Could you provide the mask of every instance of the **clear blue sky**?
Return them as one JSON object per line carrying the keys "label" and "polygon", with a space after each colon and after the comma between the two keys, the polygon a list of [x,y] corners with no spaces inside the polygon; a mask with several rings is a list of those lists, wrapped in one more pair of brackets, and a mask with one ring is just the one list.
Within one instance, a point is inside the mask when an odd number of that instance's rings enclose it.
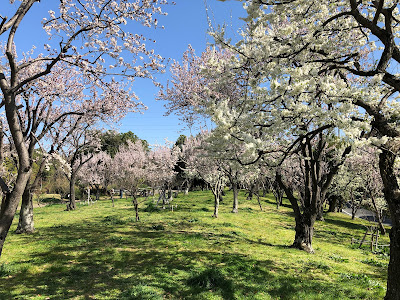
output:
{"label": "clear blue sky", "polygon": [[[165,26],[164,30],[151,31],[146,35],[156,40],[155,51],[164,57],[179,60],[190,43],[199,55],[205,48],[208,43],[213,43],[212,38],[207,34],[208,26],[206,10],[206,3],[208,7],[208,14],[214,26],[225,24],[228,26],[228,34],[234,37],[238,28],[244,24],[239,18],[245,16],[245,12],[240,1],[230,0],[223,2],[215,0],[175,0],[176,5],[169,5],[164,7],[164,11],[168,13],[168,16],[159,18],[159,24]],[[165,138],[173,142],[182,134],[189,134],[188,130],[182,131],[184,126],[179,124],[178,118],[174,116],[165,117],[164,102],[155,100],[158,89],[149,81],[140,80],[135,84],[134,90],[141,100],[149,109],[142,114],[130,114],[122,120],[118,130],[122,132],[132,131],[141,138],[147,140],[150,144],[163,143]],[[41,28],[40,23],[43,17],[47,17],[47,11],[51,9],[56,10],[57,1],[51,0],[42,0],[34,5],[34,9],[29,14],[22,25],[23,31],[19,32],[16,38],[17,50],[28,51],[32,45],[36,45],[38,49],[42,49],[43,44],[47,42],[46,36]],[[168,68],[166,74],[157,76],[158,80],[164,84],[168,81],[169,73]],[[0,7],[0,15],[10,15],[13,9],[9,10]],[[15,8],[19,1],[15,1]],[[129,31],[134,32],[131,28]]]}

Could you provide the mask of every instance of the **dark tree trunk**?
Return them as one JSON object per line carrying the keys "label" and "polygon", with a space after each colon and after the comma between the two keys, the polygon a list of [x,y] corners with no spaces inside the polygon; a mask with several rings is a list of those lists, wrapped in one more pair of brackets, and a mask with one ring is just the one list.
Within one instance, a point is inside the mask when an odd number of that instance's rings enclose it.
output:
{"label": "dark tree trunk", "polygon": [[[1,255],[5,240],[11,225],[17,209],[19,203],[26,185],[30,177],[31,171],[31,167],[22,168],[20,167],[14,188],[11,193],[5,193],[2,202],[0,210],[0,257]],[[2,183],[5,184],[1,179]]]}
{"label": "dark tree trunk", "polygon": [[69,202],[67,205],[67,209],[68,211],[73,210],[77,209],[76,208],[75,190],[75,186],[76,178],[75,174],[72,174],[70,180],[70,195]]}
{"label": "dark tree trunk", "polygon": [[294,197],[292,190],[286,186],[283,182],[280,174],[276,175],[278,185],[283,189],[287,196],[291,204],[293,211],[295,215],[295,238],[293,243],[291,247],[303,250],[309,253],[314,253],[312,246],[312,241],[314,230],[314,225],[316,218],[317,212],[315,206],[311,205],[311,199],[307,199],[306,203],[310,204],[310,205],[304,209],[302,214],[298,203],[298,199]]}
{"label": "dark tree trunk", "polygon": [[20,211],[19,222],[16,231],[16,233],[20,234],[25,233],[33,233],[35,229],[34,228],[33,207],[33,195],[30,188],[28,183],[26,187],[22,196],[21,208]]}
{"label": "dark tree trunk", "polygon": [[98,185],[95,185],[96,189],[96,201],[99,200],[100,196],[100,190]]}
{"label": "dark tree trunk", "polygon": [[306,209],[304,212],[296,217],[296,221],[295,232],[296,232],[294,242],[292,246],[294,248],[300,249],[305,251],[309,253],[314,253],[312,246],[312,242],[314,230],[314,226],[316,218],[316,214],[310,209]]}
{"label": "dark tree trunk", "polygon": [[165,195],[165,191],[164,193],[164,197],[162,199],[162,209],[166,209],[166,205],[167,203]]}
{"label": "dark tree trunk", "polygon": [[281,189],[277,188],[274,194],[275,196],[276,202],[276,206],[278,210],[279,208],[282,204],[283,197],[283,193]]}
{"label": "dark tree trunk", "polygon": [[337,206],[338,200],[338,196],[336,195],[331,195],[328,200],[329,204],[328,212],[335,212]]}
{"label": "dark tree trunk", "polygon": [[6,106],[6,113],[11,133],[12,133],[14,144],[18,153],[19,165],[18,174],[12,191],[10,191],[4,181],[0,179],[2,189],[5,194],[2,200],[0,211],[0,257],[1,255],[5,240],[8,233],[23,193],[31,175],[32,170],[28,152],[25,145],[22,133],[19,125],[17,116],[11,107],[11,113]]}
{"label": "dark tree trunk", "polygon": [[267,188],[263,188],[263,190],[262,197],[266,197],[269,192],[269,189]]}
{"label": "dark tree trunk", "polygon": [[248,191],[248,195],[246,199],[248,200],[252,200],[253,198],[253,186],[251,186]]}
{"label": "dark tree trunk", "polygon": [[390,239],[390,257],[388,269],[387,291],[386,293],[385,300],[389,300],[400,299],[400,267],[399,269],[400,261],[400,230],[398,226],[393,226],[390,231],[389,235]]}
{"label": "dark tree trunk", "polygon": [[261,203],[259,194],[257,192],[257,196],[256,194],[257,198],[257,200],[261,211],[263,211],[262,204]]}
{"label": "dark tree trunk", "polygon": [[220,196],[218,192],[212,194],[214,194],[214,210],[213,217],[218,218],[218,212],[219,208]]}
{"label": "dark tree trunk", "polygon": [[[268,184],[268,190],[272,190],[272,192],[275,198],[276,202],[276,208],[279,209],[279,208],[282,204],[283,192],[279,184],[276,179],[273,182],[271,179],[267,178],[266,181],[267,186]],[[265,197],[265,195],[262,196]],[[265,188],[264,191],[265,193]]]}
{"label": "dark tree trunk", "polygon": [[352,210],[352,214],[351,217],[353,221],[355,219],[356,211],[357,213],[357,208],[352,200],[352,208],[351,206]]}
{"label": "dark tree trunk", "polygon": [[138,206],[138,202],[135,194],[134,193],[133,199],[133,203],[135,211],[136,221],[139,221],[140,220],[139,215]]}
{"label": "dark tree trunk", "polygon": [[16,193],[10,193],[12,194],[7,194],[3,197],[0,214],[0,255],[1,255],[5,240],[14,217],[21,196]]}
{"label": "dark tree trunk", "polygon": [[323,213],[324,209],[324,203],[323,205],[322,201],[320,205],[318,205],[317,215],[316,219],[319,221],[324,221],[324,217]]}
{"label": "dark tree trunk", "polygon": [[8,233],[9,229],[11,225],[21,196],[18,197],[18,194],[14,193],[10,193],[12,194],[7,194],[3,197],[0,214],[0,256],[4,245],[5,239]]}
{"label": "dark tree trunk", "polygon": [[168,187],[168,203],[172,201],[173,200],[173,196],[172,187]]}
{"label": "dark tree trunk", "polygon": [[391,217],[393,223],[390,232],[390,257],[388,269],[387,290],[385,298],[387,300],[394,300],[400,299],[400,224],[400,190],[394,169],[394,164],[396,156],[393,151],[383,150],[379,158],[379,163],[380,171],[384,186],[384,192],[385,198],[388,204]]}
{"label": "dark tree trunk", "polygon": [[232,183],[233,197],[233,204],[232,213],[238,213],[238,185],[235,181],[235,183]]}

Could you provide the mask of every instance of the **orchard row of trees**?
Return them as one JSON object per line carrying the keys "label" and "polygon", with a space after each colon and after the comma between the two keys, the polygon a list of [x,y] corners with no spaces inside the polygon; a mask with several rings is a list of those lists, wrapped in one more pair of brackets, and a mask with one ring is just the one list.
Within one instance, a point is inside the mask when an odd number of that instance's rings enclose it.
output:
{"label": "orchard row of trees", "polygon": [[[180,62],[175,62],[170,70],[174,77],[169,86],[160,94],[160,98],[169,101],[167,107],[171,113],[178,113],[190,126],[203,117],[210,118],[216,126],[210,137],[218,144],[227,141],[228,149],[221,147],[221,155],[244,166],[262,162],[272,168],[277,184],[286,194],[294,211],[296,223],[296,234],[294,246],[311,252],[314,223],[321,211],[321,205],[326,199],[329,187],[344,181],[338,174],[353,150],[365,158],[373,151],[378,157],[379,174],[370,168],[358,169],[359,164],[353,162],[352,171],[357,172],[359,178],[375,179],[379,175],[380,184],[366,186],[363,192],[376,202],[378,194],[383,193],[393,224],[390,233],[390,258],[386,299],[400,299],[400,194],[397,165],[400,148],[399,107],[400,78],[396,72],[400,59],[400,50],[397,44],[400,33],[399,2],[392,0],[367,1],[345,0],[334,1],[274,0],[242,1],[247,12],[246,25],[239,33],[240,39],[235,43],[225,35],[225,29],[211,32],[215,39],[215,46],[209,48],[198,57],[190,46]],[[349,180],[345,189],[347,197],[355,199],[361,191],[354,187],[355,181]],[[294,171],[296,164],[301,171],[298,177]]]}

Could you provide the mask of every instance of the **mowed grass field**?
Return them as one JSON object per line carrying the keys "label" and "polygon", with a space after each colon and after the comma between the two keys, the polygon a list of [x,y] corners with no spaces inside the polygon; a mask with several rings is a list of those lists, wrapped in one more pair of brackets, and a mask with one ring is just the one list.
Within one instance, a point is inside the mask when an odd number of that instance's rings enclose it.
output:
{"label": "mowed grass field", "polygon": [[351,237],[361,238],[365,231],[364,223],[358,220],[353,221],[347,216],[335,213],[327,215],[325,222],[316,222],[314,242],[315,254],[310,254],[288,247],[294,239],[294,218],[287,203],[277,211],[272,196],[262,199],[264,211],[260,211],[256,200],[248,201],[242,192],[240,196],[240,210],[238,214],[231,214],[232,193],[228,192],[220,208],[219,219],[212,218],[213,200],[211,192],[199,191],[186,195],[180,194],[174,201],[174,210],[146,211],[151,209],[151,198],[140,204],[140,222],[135,222],[133,206],[129,200],[117,199],[114,209],[109,199],[103,199],[90,206],[78,204],[77,211],[65,212],[65,205],[51,205],[35,209],[36,234],[28,235],[18,235],[14,233],[17,221],[17,216],[6,242],[0,264],[0,299],[383,299],[385,292],[388,257],[383,254],[372,254],[367,247],[361,250],[351,244]]}

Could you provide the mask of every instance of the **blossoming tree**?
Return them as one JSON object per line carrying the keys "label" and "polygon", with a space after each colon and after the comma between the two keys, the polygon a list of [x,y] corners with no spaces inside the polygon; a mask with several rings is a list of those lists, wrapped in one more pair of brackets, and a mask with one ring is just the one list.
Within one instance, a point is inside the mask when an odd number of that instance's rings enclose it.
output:
{"label": "blossoming tree", "polygon": [[119,184],[124,186],[131,194],[136,216],[136,221],[140,221],[138,208],[139,204],[137,199],[140,185],[146,182],[148,174],[148,159],[147,152],[143,145],[142,141],[140,140],[134,142],[128,141],[128,146],[121,146],[119,151],[116,154],[113,160],[112,167],[114,169],[115,179]]}
{"label": "blossoming tree", "polygon": [[[147,179],[150,184],[154,187],[160,187],[159,195],[159,199],[158,201],[162,200],[163,208],[165,208],[166,201],[172,200],[172,191],[171,191],[174,180],[177,173],[174,169],[179,157],[180,149],[175,146],[171,148],[167,145],[156,145],[148,154],[148,164]],[[168,189],[168,198],[167,200],[166,193]]]}
{"label": "blossoming tree", "polygon": [[[100,187],[107,189],[114,177],[112,166],[112,159],[110,155],[103,151],[99,152],[94,154],[92,158],[85,164],[83,165],[78,174],[79,178],[79,181],[88,186],[95,189],[96,193],[96,200],[99,200],[99,191]],[[114,207],[114,200],[112,192],[111,195],[111,199]]]}
{"label": "blossoming tree", "polygon": [[195,137],[189,137],[186,141],[184,145],[182,145],[182,154],[181,158],[185,161],[185,170],[184,170],[188,177],[198,177],[205,181],[210,187],[214,197],[214,210],[213,217],[218,218],[219,205],[222,195],[222,191],[227,181],[227,177],[221,167],[221,161],[217,159],[211,154],[208,152],[206,139],[209,134],[208,132],[203,132]]}
{"label": "blossoming tree", "polygon": [[[341,128],[350,139],[356,138],[359,130],[367,132],[375,144],[379,144],[382,151],[379,157],[379,166],[384,188],[384,193],[393,221],[393,225],[390,233],[391,243],[391,256],[388,273],[387,299],[400,299],[400,269],[396,267],[400,262],[400,190],[394,166],[400,148],[399,137],[398,119],[400,80],[395,71],[400,60],[400,53],[397,41],[399,34],[398,22],[399,14],[399,5],[397,1],[314,1],[296,0],[282,1],[258,0],[248,2],[246,7],[248,14],[248,30],[244,30],[244,37],[237,49],[243,60],[251,65],[251,73],[254,77],[253,91],[268,89],[267,95],[278,99],[309,94],[311,90],[319,91],[319,95],[330,95],[329,100],[323,108],[330,108],[335,125]],[[294,107],[297,112],[317,113],[316,107],[317,101],[302,101]],[[351,113],[364,111],[366,116],[350,118]],[[228,44],[220,34],[215,37],[224,44]]]}
{"label": "blossoming tree", "polygon": [[[2,92],[3,100],[1,104],[5,111],[9,130],[18,156],[18,173],[14,187],[9,187],[2,181],[2,188],[6,196],[2,202],[0,213],[0,253],[15,213],[17,206],[30,177],[32,167],[23,125],[19,116],[21,110],[28,111],[24,115],[29,116],[29,110],[34,111],[31,106],[30,99],[23,99],[23,93],[30,86],[34,86],[53,71],[56,66],[62,62],[79,71],[85,83],[89,83],[88,89],[95,95],[96,107],[102,107],[101,99],[115,99],[125,102],[126,107],[137,109],[138,105],[136,95],[121,83],[123,78],[132,80],[137,77],[153,78],[153,73],[162,69],[162,58],[151,50],[147,49],[145,44],[146,36],[127,32],[123,27],[129,22],[136,22],[146,27],[157,27],[156,14],[163,14],[160,5],[166,4],[166,0],[106,1],[97,0],[75,1],[60,1],[58,11],[49,11],[49,16],[42,21],[44,32],[50,39],[50,44],[45,45],[44,54],[33,55],[33,52],[25,54],[26,60],[17,61],[15,49],[22,52],[15,43],[15,34],[21,30],[20,25],[23,19],[31,12],[31,8],[35,5],[43,5],[37,0],[22,0],[13,16],[7,18],[2,16],[0,22],[0,35],[3,39],[5,45],[0,72],[0,87]],[[33,73],[25,72],[34,65],[39,67]],[[124,59],[123,53],[128,53],[130,61]],[[112,79],[120,76],[120,80]],[[24,72],[29,74],[24,77]],[[11,5],[15,1],[10,0]]]}

